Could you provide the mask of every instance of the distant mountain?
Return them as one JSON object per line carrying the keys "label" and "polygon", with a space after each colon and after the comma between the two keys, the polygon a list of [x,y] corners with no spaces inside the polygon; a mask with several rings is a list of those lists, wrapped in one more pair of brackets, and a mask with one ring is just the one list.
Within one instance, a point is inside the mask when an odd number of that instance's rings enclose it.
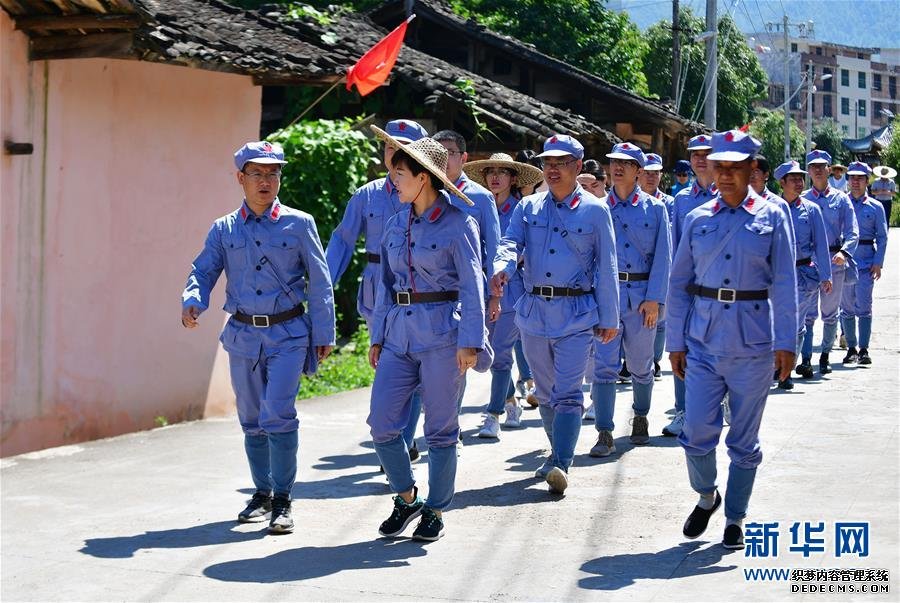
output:
{"label": "distant mountain", "polygon": [[[766,31],[765,26],[766,22],[781,23],[785,11],[791,23],[813,20],[816,40],[861,47],[895,48],[900,47],[900,27],[898,19],[900,12],[900,0],[718,0],[718,11],[720,15],[730,13],[741,30],[746,33]],[[632,20],[643,30],[659,20],[671,21],[672,11],[672,0],[607,0],[606,4],[609,9],[627,12]],[[704,16],[706,11],[706,0],[680,0],[681,6],[689,6],[696,15]]]}

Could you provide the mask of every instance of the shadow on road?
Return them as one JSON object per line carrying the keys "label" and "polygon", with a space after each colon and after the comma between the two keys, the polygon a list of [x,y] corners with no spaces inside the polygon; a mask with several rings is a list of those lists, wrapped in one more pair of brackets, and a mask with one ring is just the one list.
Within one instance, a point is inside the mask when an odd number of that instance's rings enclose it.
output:
{"label": "shadow on road", "polygon": [[264,529],[249,531],[238,531],[233,529],[238,525],[233,519],[183,528],[147,532],[130,536],[88,539],[79,552],[98,558],[132,558],[137,551],[145,549],[161,549],[186,548],[244,542],[262,539],[267,534]]}
{"label": "shadow on road", "polygon": [[206,577],[227,582],[274,583],[314,579],[347,570],[388,568],[409,566],[408,559],[426,555],[424,543],[408,540],[376,540],[329,547],[303,547],[280,552],[261,558],[230,561],[209,566],[202,572]]}
{"label": "shadow on road", "polygon": [[578,580],[579,588],[594,590],[616,590],[633,585],[639,580],[657,579],[662,580],[681,577],[714,574],[736,570],[737,565],[715,566],[724,556],[739,552],[726,550],[718,543],[701,550],[700,547],[708,543],[703,540],[683,543],[656,553],[623,554],[597,558],[583,564],[580,570],[594,575]]}

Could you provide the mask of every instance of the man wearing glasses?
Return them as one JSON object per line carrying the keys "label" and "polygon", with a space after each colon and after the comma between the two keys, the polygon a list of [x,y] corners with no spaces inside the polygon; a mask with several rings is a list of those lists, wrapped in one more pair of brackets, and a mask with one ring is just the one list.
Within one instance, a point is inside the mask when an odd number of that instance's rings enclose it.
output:
{"label": "man wearing glasses", "polygon": [[301,374],[314,372],[317,362],[328,356],[335,342],[335,318],[332,284],[315,223],[310,214],[281,205],[278,196],[284,153],[279,145],[261,141],[247,143],[235,153],[236,177],[245,197],[239,209],[214,221],[201,252],[194,261],[182,298],[182,325],[189,329],[197,328],[199,315],[208,308],[211,292],[223,270],[227,276],[225,311],[231,315],[219,338],[229,355],[231,377],[255,492],[247,507],[237,515],[240,522],[260,522],[270,513],[269,533],[292,532],[291,493],[297,471],[298,423],[295,402]]}
{"label": "man wearing glasses", "polygon": [[550,191],[526,197],[516,206],[494,263],[491,294],[499,296],[517,267],[519,257],[524,256],[524,293],[516,304],[516,323],[520,330],[525,354],[535,378],[543,425],[551,444],[551,455],[535,475],[546,480],[552,493],[562,494],[568,486],[568,471],[572,463],[583,414],[583,396],[581,386],[592,338],[596,335],[606,345],[617,335],[619,320],[619,296],[615,241],[610,211],[607,205],[583,189],[576,179],[582,168],[583,145],[568,135],[554,135],[545,142],[542,154],[544,179]]}

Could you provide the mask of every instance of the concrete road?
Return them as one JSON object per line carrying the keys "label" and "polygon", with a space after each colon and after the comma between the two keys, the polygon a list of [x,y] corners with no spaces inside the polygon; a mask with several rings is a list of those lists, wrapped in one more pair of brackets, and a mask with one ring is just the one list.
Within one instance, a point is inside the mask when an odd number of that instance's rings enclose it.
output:
{"label": "concrete road", "polygon": [[[779,540],[764,540],[779,556],[755,557],[720,547],[724,519],[719,513],[702,539],[686,542],[680,528],[697,499],[688,486],[683,453],[674,439],[655,436],[646,448],[629,445],[630,388],[622,385],[616,415],[616,455],[603,460],[586,456],[596,436],[592,423],[584,424],[566,497],[551,496],[543,483],[531,477],[547,445],[536,411],[524,411],[526,429],[502,432],[499,443],[476,439],[479,411],[488,394],[488,377],[471,377],[462,422],[465,435],[453,508],[445,514],[446,537],[432,544],[377,539],[376,529],[391,510],[391,498],[366,432],[367,389],[301,403],[300,473],[294,490],[296,533],[285,536],[267,536],[262,524],[238,525],[234,519],[251,492],[240,430],[234,418],[194,422],[121,437],[2,459],[2,579],[0,595],[4,601],[247,600],[821,600],[823,595],[792,594],[789,581],[748,579],[744,570],[779,568],[883,568],[891,571],[890,593],[825,595],[830,600],[898,600],[898,500],[898,394],[900,383],[900,241],[893,241],[882,281],[878,282],[872,368],[843,368],[838,361],[833,374],[802,383],[791,393],[772,391],[761,431],[764,456],[747,520],[768,524]],[[836,522],[868,522],[868,555],[837,553]],[[655,388],[650,433],[659,434],[674,404],[670,373]],[[797,545],[806,541],[802,524],[824,522],[824,552],[790,552],[792,523],[801,522]],[[425,490],[427,463],[418,462],[415,472]],[[719,446],[720,476],[727,470],[727,456]],[[856,540],[842,540],[852,551]]]}

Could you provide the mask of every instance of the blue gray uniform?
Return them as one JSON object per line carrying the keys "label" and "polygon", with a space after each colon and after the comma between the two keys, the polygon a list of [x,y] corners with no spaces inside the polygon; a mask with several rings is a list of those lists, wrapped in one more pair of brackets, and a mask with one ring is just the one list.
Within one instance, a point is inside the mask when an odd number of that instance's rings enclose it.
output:
{"label": "blue gray uniform", "polygon": [[853,284],[845,283],[841,303],[841,318],[848,347],[857,347],[856,330],[856,318],[859,322],[859,348],[868,349],[871,333],[874,278],[870,270],[873,265],[883,266],[885,258],[887,241],[887,222],[883,205],[877,200],[867,195],[860,199],[848,195],[853,206],[859,230],[859,240],[854,256],[859,272],[858,281]]}
{"label": "blue gray uniform", "polygon": [[668,217],[664,204],[635,187],[626,200],[618,199],[614,188],[609,191],[606,201],[611,213],[615,232],[620,314],[619,332],[607,345],[595,340],[593,347],[593,368],[591,396],[596,410],[595,426],[598,431],[612,431],[620,346],[624,348],[626,362],[631,373],[633,386],[633,409],[636,416],[646,416],[650,408],[653,382],[653,359],[656,328],[646,328],[639,307],[644,301],[654,301],[660,304],[661,315],[667,292],[671,257]]}
{"label": "blue gray uniform", "polygon": [[[758,433],[772,375],[773,350],[794,351],[797,328],[797,301],[794,256],[787,219],[781,210],[750,191],[740,207],[731,209],[719,197],[690,213],[682,226],[683,237],[672,264],[667,309],[667,349],[671,352],[687,352],[685,425],[678,439],[686,453],[691,484],[696,492],[709,495],[716,490],[715,450],[722,428],[721,402],[727,392],[730,398],[731,422],[726,441],[731,462],[724,511],[729,519],[744,518],[757,467],[762,459]],[[768,299],[734,301],[734,291],[765,295]],[[694,284],[716,291],[717,299],[694,294]]]}
{"label": "blue gray uniform", "polygon": [[811,310],[813,312],[818,300],[818,293],[821,283],[832,280],[832,267],[824,221],[818,205],[801,197],[789,204],[790,217],[794,228],[796,265],[798,292],[798,353],[807,328],[805,318]]}
{"label": "blue gray uniform", "polygon": [[[665,204],[667,214],[670,239],[670,262],[672,254],[674,256],[674,245],[671,240],[672,238],[672,226],[674,210],[674,197],[666,194],[657,189],[653,197]],[[658,364],[661,360],[664,352],[665,344],[665,321],[664,314],[661,314],[660,318],[657,323],[657,331],[654,343],[654,362]]]}
{"label": "blue gray uniform", "polygon": [[[859,231],[855,215],[848,196],[844,193],[826,186],[826,191],[818,191],[813,187],[802,193],[804,198],[817,204],[822,212],[828,237],[829,249],[832,254],[843,253],[848,263],[847,266],[832,265],[832,278],[833,286],[831,294],[820,292],[819,308],[824,327],[823,332],[822,353],[827,354],[831,351],[837,331],[838,315],[845,278],[850,270],[850,280],[855,281],[855,266],[849,265],[856,250],[859,237]],[[812,325],[807,321],[807,327]]]}
{"label": "blue gray uniform", "polygon": [[[308,310],[304,315],[267,327],[256,327],[229,318],[219,338],[229,355],[231,377],[253,480],[257,490],[288,496],[295,480],[298,420],[295,405],[302,370],[317,346],[333,345],[335,341],[335,319],[332,285],[314,220],[309,214],[284,206],[276,199],[264,216],[256,216],[245,203],[237,210],[217,220],[210,230],[203,249],[194,261],[182,298],[184,307],[194,306],[203,311],[208,308],[210,294],[223,270],[227,276],[225,311],[231,314],[272,315],[287,311],[308,300]],[[270,454],[270,448],[286,454]]]}
{"label": "blue gray uniform", "polygon": [[[387,221],[381,246],[380,279],[372,321],[371,343],[383,345],[373,384],[368,422],[376,449],[393,491],[406,492],[415,484],[406,445],[400,433],[408,422],[411,393],[419,387],[425,412],[425,434],[429,450],[429,494],[425,504],[435,510],[446,509],[453,497],[457,458],[455,445],[460,435],[456,402],[462,376],[457,367],[457,348],[485,348],[487,344],[482,266],[477,223],[450,204],[448,194],[441,190],[436,202],[422,217],[415,217],[411,207],[406,207]],[[427,293],[457,290],[459,301],[444,301],[403,305],[394,295],[399,292]]]}
{"label": "blue gray uniform", "polygon": [[552,464],[566,472],[571,464],[580,428],[583,409],[582,382],[594,328],[617,328],[619,323],[618,286],[614,232],[608,206],[576,185],[574,190],[563,199],[555,199],[550,191],[527,196],[516,206],[494,263],[494,273],[505,272],[511,279],[517,269],[519,257],[524,255],[523,294],[516,303],[516,323],[521,333],[524,351],[535,378],[542,419],[552,446]]}

